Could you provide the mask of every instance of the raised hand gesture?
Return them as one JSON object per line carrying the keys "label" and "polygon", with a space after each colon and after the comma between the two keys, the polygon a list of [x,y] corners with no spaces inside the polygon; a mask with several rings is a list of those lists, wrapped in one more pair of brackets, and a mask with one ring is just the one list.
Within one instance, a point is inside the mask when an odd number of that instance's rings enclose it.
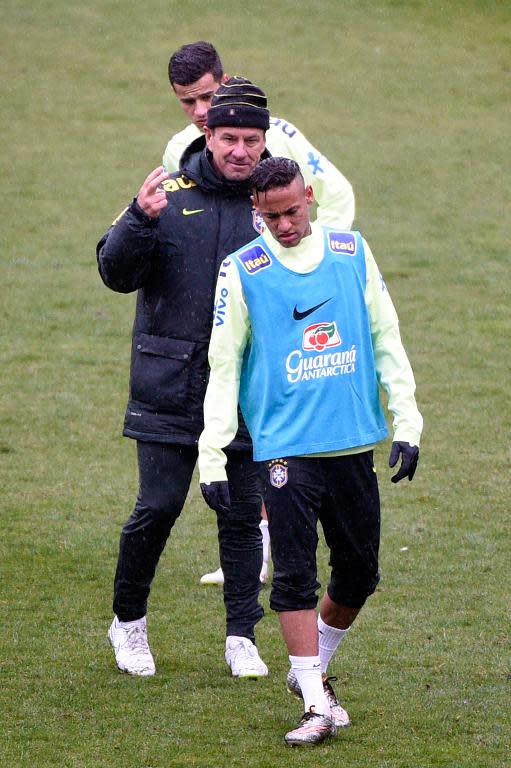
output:
{"label": "raised hand gesture", "polygon": [[162,210],[166,207],[167,203],[166,193],[162,186],[162,182],[168,178],[169,174],[164,170],[163,166],[159,166],[148,175],[141,187],[136,198],[139,206],[150,218],[158,218]]}

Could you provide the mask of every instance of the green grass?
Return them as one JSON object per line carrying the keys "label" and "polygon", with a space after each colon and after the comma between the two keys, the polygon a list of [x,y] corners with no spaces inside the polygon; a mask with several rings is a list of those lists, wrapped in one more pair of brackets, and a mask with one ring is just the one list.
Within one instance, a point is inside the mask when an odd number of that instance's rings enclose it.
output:
{"label": "green grass", "polygon": [[[303,6],[281,0],[244,7],[224,0],[140,3],[43,1],[31,4],[3,1],[2,185],[0,348],[1,609],[0,764],[20,768],[132,768],[342,765],[346,768],[502,768],[509,759],[509,357],[508,159],[510,155],[509,53],[511,13],[504,2],[327,0]],[[390,485],[385,444],[377,451],[383,505],[382,582],[338,654],[334,669],[354,725],[330,745],[308,752],[286,749],[281,736],[300,714],[298,704],[285,694],[286,653],[264,589],[265,614],[257,639],[272,676],[256,684],[238,684],[229,678],[222,656],[224,617],[220,590],[199,588],[199,573],[217,563],[215,523],[194,486],[160,565],[151,598],[149,627],[159,675],[141,681],[116,674],[106,639],[118,534],[132,507],[137,485],[134,445],[120,437],[127,387],[133,297],[115,295],[102,286],[95,267],[94,243],[160,160],[168,136],[184,123],[167,89],[166,68],[169,54],[182,43],[201,38],[214,40],[229,72],[247,75],[267,90],[273,112],[292,120],[355,184],[358,225],[369,241],[399,310],[404,339],[414,366],[425,427],[419,470],[413,484]],[[322,582],[327,574],[324,548],[320,553]]]}

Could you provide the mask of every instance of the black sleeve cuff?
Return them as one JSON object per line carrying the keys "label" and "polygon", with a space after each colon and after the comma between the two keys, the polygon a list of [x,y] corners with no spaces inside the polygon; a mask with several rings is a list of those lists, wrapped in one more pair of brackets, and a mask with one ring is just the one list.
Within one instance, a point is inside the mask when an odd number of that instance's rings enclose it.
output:
{"label": "black sleeve cuff", "polygon": [[136,197],[135,197],[129,207],[129,210],[135,219],[143,225],[152,228],[156,227],[158,223],[159,218],[153,218],[147,215],[139,205]]}

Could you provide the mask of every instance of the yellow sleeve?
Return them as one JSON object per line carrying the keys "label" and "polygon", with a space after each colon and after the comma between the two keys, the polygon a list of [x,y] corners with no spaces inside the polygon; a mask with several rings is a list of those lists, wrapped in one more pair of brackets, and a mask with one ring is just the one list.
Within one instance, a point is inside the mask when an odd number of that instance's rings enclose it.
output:
{"label": "yellow sleeve", "polygon": [[244,350],[250,335],[250,323],[237,266],[229,256],[221,266],[216,289],[213,327],[209,349],[210,376],[204,403],[204,429],[199,439],[199,455],[198,462],[200,481],[208,483],[226,479],[225,467],[226,457],[223,449],[233,440],[238,428],[238,407],[239,385]]}
{"label": "yellow sleeve", "polygon": [[369,313],[376,371],[379,383],[387,394],[389,411],[393,414],[393,440],[408,442],[413,445],[419,445],[423,424],[423,420],[415,401],[415,382],[413,372],[401,339],[397,314],[387,288],[369,247],[364,240],[366,267],[366,286],[365,297]]}
{"label": "yellow sleeve", "polygon": [[183,153],[188,146],[197,138],[201,135],[200,131],[194,124],[189,124],[186,128],[172,136],[167,144],[166,148],[163,155],[162,163],[165,169],[168,173],[172,173],[178,171],[180,167],[180,160]]}
{"label": "yellow sleeve", "polygon": [[266,136],[267,148],[273,156],[282,156],[295,160],[299,165],[306,184],[312,186],[317,206],[317,220],[322,226],[351,230],[355,214],[355,200],[352,185],[336,167],[310,143],[307,139],[295,126],[281,118],[272,117],[269,129]]}

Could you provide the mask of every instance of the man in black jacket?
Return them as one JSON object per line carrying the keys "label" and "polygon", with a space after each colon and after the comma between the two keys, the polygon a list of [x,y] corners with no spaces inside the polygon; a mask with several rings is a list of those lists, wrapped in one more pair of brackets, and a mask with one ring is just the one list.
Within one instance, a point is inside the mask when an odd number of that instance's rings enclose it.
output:
{"label": "man in black jacket", "polygon": [[[185,501],[197,456],[197,441],[203,427],[202,409],[208,374],[207,353],[211,329],[216,279],[221,263],[227,255],[254,238],[261,228],[250,203],[249,177],[265,151],[265,134],[270,120],[263,91],[244,78],[232,78],[219,88],[208,113],[205,150],[190,147],[179,172],[169,175],[160,166],[148,176],[135,199],[97,245],[98,267],[104,283],[113,290],[126,293],[138,290],[133,336],[129,400],[125,417],[124,434],[138,441],[139,494],[132,514],[122,529],[114,588],[114,619],[108,633],[120,670],[136,675],[153,675],[156,669],[148,643],[146,623],[147,601],[158,560]],[[234,677],[260,677],[269,673],[255,646],[254,628],[264,611],[258,601],[262,549],[259,525],[261,498],[248,432],[242,427],[226,452],[231,508],[219,506],[217,514],[221,563],[225,575],[224,598],[226,609],[226,660]]]}

